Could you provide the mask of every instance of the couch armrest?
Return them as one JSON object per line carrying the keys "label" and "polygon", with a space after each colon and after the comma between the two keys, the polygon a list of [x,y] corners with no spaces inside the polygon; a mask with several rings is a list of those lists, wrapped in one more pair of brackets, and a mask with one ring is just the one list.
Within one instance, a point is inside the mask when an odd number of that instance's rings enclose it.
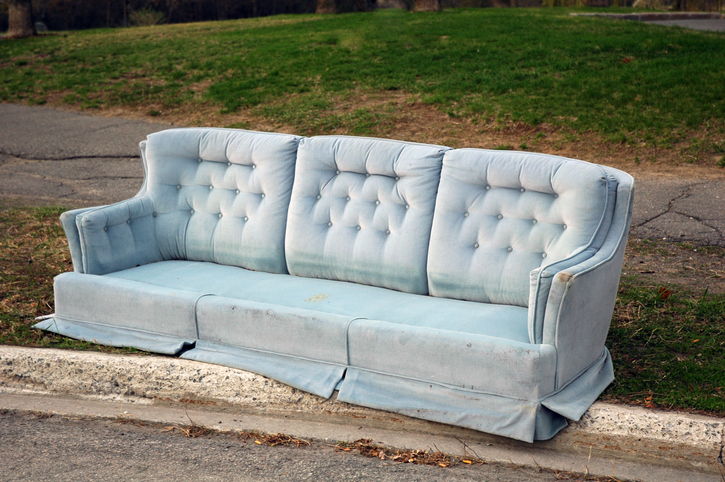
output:
{"label": "couch armrest", "polygon": [[71,256],[74,270],[76,272],[83,273],[83,267],[82,256],[79,232],[76,223],[76,218],[86,212],[106,206],[99,206],[95,207],[81,208],[61,213],[60,220],[68,241]]}
{"label": "couch armrest", "polygon": [[598,359],[602,354],[612,315],[617,293],[631,217],[634,189],[633,181],[629,175],[619,184],[614,217],[605,241],[596,253],[576,264],[563,268],[551,277],[541,331],[541,342],[557,347],[557,389],[565,385]]}
{"label": "couch armrest", "polygon": [[148,196],[141,196],[107,206],[86,211],[75,217],[82,262],[83,272],[91,274],[104,274],[162,260],[156,237],[156,218],[153,201]]}

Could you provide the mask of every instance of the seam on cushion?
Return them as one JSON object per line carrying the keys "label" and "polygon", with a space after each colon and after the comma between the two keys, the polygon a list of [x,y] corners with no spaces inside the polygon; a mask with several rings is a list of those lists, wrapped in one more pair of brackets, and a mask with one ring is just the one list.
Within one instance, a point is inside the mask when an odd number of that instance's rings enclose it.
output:
{"label": "seam on cushion", "polygon": [[[583,271],[575,273],[572,277],[572,279],[580,276],[587,273],[600,266],[612,260],[616,254],[619,248],[622,244],[623,239],[628,230],[626,227],[621,232],[618,238],[617,247],[618,248],[611,251],[608,256],[601,261]],[[631,196],[628,196],[628,203],[631,198]],[[598,253],[601,250],[597,250]],[[587,260],[583,260],[583,262]],[[586,259],[592,259],[591,258]]]}
{"label": "seam on cushion", "polygon": [[58,319],[77,323],[86,324],[97,326],[116,328],[122,330],[151,334],[152,335],[159,335],[172,338],[176,338],[181,340],[185,340],[187,338],[176,335],[170,335],[165,333],[146,330],[141,329],[115,325],[107,324],[91,321],[81,320],[70,317],[64,316],[58,316],[54,313],[53,318],[54,320]]}
{"label": "seam on cushion", "polygon": [[349,320],[346,325],[345,330],[346,352],[346,356],[347,366],[350,366],[350,352],[349,348],[350,344],[349,339],[349,333],[350,327],[353,322],[357,320],[367,320],[368,318],[361,317],[357,317]]}
{"label": "seam on cushion", "polygon": [[[529,330],[530,342],[533,344],[538,344],[536,338],[536,329],[537,311],[539,307],[538,298],[541,288],[541,278],[545,268],[541,268],[537,275],[534,296],[533,319],[533,323],[529,326]],[[527,308],[532,309],[531,306]]]}
{"label": "seam on cushion", "polygon": [[[196,290],[174,287],[170,287],[165,284],[158,284],[145,281],[138,280],[114,276],[110,276],[114,273],[136,269],[135,268],[131,268],[101,275],[95,275],[91,274],[91,276],[108,277],[105,279],[113,279],[136,283],[144,285],[157,287],[181,291],[189,293],[200,293]],[[214,293],[209,293],[209,295],[216,296],[222,296]],[[202,262],[200,261],[188,261],[193,263],[196,262]],[[175,260],[178,261],[187,261],[185,260]]]}
{"label": "seam on cushion", "polygon": [[538,398],[536,399],[530,399],[512,396],[489,391],[470,389],[456,385],[428,380],[397,374],[355,366],[350,366],[350,368],[374,374],[418,382],[430,385],[436,385],[444,388],[468,392],[478,394],[496,396],[508,399],[532,402],[537,402],[543,399]]}
{"label": "seam on cushion", "polygon": [[549,178],[551,191],[555,193],[557,193],[556,192],[553,186],[553,181],[556,176],[558,172],[565,163],[561,162],[556,168]]}
{"label": "seam on cushion", "polygon": [[[600,166],[598,170],[602,173],[604,182],[604,208],[602,211],[599,222],[595,230],[593,231],[592,236],[586,247],[587,248],[591,247],[597,235],[601,230],[610,207],[609,185],[607,173]],[[612,217],[614,214],[612,211]]]}
{"label": "seam on cushion", "polygon": [[[602,354],[589,365],[583,369],[574,376],[564,385],[556,389],[545,396],[538,401],[542,402],[547,399],[556,395],[564,390],[573,383],[586,372],[599,362],[602,358],[606,357],[606,346],[602,349]],[[558,385],[558,369],[557,371],[555,381]],[[557,351],[557,359],[558,357],[558,349]]]}
{"label": "seam on cushion", "polygon": [[[201,341],[235,349],[240,349],[252,351],[259,353],[270,354],[288,358],[303,360],[321,364],[345,368],[346,370],[347,366],[332,362],[295,355],[285,354],[273,351],[254,348],[238,345],[231,345],[219,342],[201,339]],[[205,347],[200,347],[198,345],[195,349],[231,355],[235,355],[232,353],[223,351],[216,349]]]}
{"label": "seam on cushion", "polygon": [[194,315],[194,322],[195,326],[196,338],[198,341],[199,337],[198,311],[197,306],[200,299],[207,296],[216,296],[216,295],[209,293],[204,293],[206,294],[202,294],[196,298],[193,305]]}
{"label": "seam on cushion", "polygon": [[332,181],[336,176],[337,175],[332,175],[323,185],[320,189],[320,193],[322,193]]}

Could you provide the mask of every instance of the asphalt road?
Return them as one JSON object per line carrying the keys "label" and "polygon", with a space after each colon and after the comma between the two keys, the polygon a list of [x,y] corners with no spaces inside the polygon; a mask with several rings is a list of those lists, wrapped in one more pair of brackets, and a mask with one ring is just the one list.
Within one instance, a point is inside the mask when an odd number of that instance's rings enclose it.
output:
{"label": "asphalt road", "polygon": [[[60,205],[68,207],[94,206],[116,202],[133,196],[143,183],[143,171],[138,152],[138,143],[149,134],[174,126],[121,119],[90,116],[45,108],[0,104],[0,205]],[[644,177],[636,177],[637,188],[631,234],[636,237],[685,241],[699,245],[725,246],[725,180],[719,179]]]}
{"label": "asphalt road", "polygon": [[696,30],[721,32],[725,31],[725,18],[721,19],[699,19],[677,20],[664,20],[646,21],[646,23],[665,26],[673,26]]}
{"label": "asphalt road", "polygon": [[56,481],[60,480],[131,481],[161,480],[186,482],[190,480],[221,481],[331,481],[335,480],[394,481],[518,481],[560,481],[554,473],[497,464],[473,465],[460,464],[452,468],[406,464],[362,456],[352,452],[342,452],[323,442],[314,442],[309,447],[267,447],[228,433],[189,439],[179,431],[147,424],[143,426],[106,420],[40,416],[7,412],[0,415],[0,478],[4,481]]}

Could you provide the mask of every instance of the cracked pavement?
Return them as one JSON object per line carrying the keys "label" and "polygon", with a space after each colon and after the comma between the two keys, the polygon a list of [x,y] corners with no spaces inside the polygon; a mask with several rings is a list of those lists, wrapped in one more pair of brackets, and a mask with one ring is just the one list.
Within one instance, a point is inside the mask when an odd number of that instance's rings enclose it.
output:
{"label": "cracked pavement", "polygon": [[[70,208],[112,203],[132,197],[143,183],[143,170],[138,151],[138,143],[149,134],[174,126],[123,119],[92,116],[40,107],[0,104],[0,205],[62,205]],[[638,238],[657,239],[701,245],[725,246],[725,174],[705,179],[661,176],[644,172],[635,175],[636,189],[631,235]]]}
{"label": "cracked pavement", "polygon": [[631,235],[647,239],[662,239],[679,242],[687,242],[697,245],[725,246],[725,180],[669,179],[636,179],[635,207],[632,222]]}

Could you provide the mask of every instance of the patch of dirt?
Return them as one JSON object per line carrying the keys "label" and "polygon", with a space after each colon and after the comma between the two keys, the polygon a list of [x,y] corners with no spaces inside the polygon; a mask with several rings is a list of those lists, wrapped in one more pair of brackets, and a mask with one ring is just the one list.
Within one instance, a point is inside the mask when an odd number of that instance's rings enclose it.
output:
{"label": "patch of dirt", "polygon": [[645,239],[640,239],[630,236],[625,254],[624,264],[622,272],[622,276],[635,276],[645,284],[658,285],[679,285],[697,294],[703,294],[706,290],[710,294],[720,294],[725,293],[725,248],[712,246],[698,247],[685,243],[670,243]]}
{"label": "patch of dirt", "polygon": [[[711,179],[725,179],[725,168],[718,166],[725,161],[725,155],[712,153],[700,146],[707,142],[725,142],[722,126],[713,124],[679,136],[684,140],[667,147],[654,146],[649,142],[631,139],[626,143],[615,143],[594,132],[579,133],[572,130],[545,123],[535,126],[513,121],[504,122],[472,117],[463,118],[452,116],[431,105],[422,102],[419,96],[400,91],[370,92],[358,91],[353,94],[332,99],[334,107],[325,111],[325,115],[336,116],[351,114],[360,109],[386,113],[385,120],[370,129],[370,135],[461,148],[469,147],[493,149],[506,149],[544,153],[584,160],[625,170],[638,178],[653,177]],[[222,114],[218,105],[212,102],[197,102],[170,109],[157,105],[103,107],[91,110],[61,103],[64,94],[48,95],[46,105],[55,108],[109,117],[120,117],[179,126],[232,127],[307,135],[324,134],[352,135],[348,126],[322,132],[305,132],[297,126],[283,123],[263,117],[255,108],[243,109],[236,113]],[[198,100],[209,87],[210,82],[201,82],[190,87]]]}

